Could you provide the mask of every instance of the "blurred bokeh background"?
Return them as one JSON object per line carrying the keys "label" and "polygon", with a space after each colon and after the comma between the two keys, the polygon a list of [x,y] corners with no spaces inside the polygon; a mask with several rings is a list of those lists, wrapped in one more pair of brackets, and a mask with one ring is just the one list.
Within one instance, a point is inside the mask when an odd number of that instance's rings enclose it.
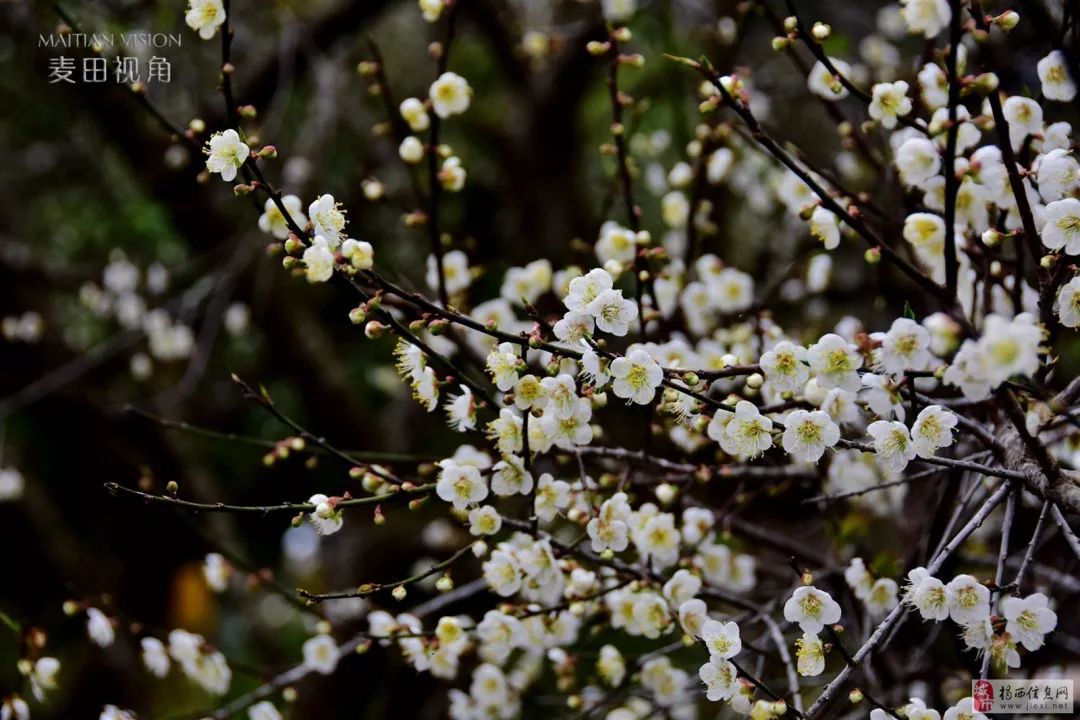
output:
{"label": "blurred bokeh background", "polygon": [[[184,627],[203,634],[234,659],[234,690],[239,691],[294,663],[314,620],[255,582],[215,597],[206,587],[200,564],[214,550],[252,568],[269,568],[283,588],[334,589],[399,575],[402,566],[444,556],[456,529],[429,524],[436,514],[388,509],[389,523],[375,528],[367,510],[350,514],[344,531],[319,543],[309,526],[289,531],[289,516],[192,515],[109,495],[105,481],[160,490],[174,480],[187,498],[255,505],[356,488],[341,465],[305,452],[266,466],[263,456],[291,431],[242,395],[229,374],[266,386],[282,411],[342,448],[412,456],[405,469],[454,450],[441,413],[424,414],[393,374],[390,340],[368,341],[347,319],[356,298],[336,284],[312,286],[282,270],[257,225],[258,212],[217,179],[197,181],[203,166],[117,83],[49,83],[50,62],[61,55],[79,59],[90,51],[40,46],[62,23],[52,2],[0,2],[0,311],[6,326],[0,345],[0,467],[17,469],[25,481],[20,496],[0,504],[0,610],[18,622],[47,630],[49,648],[63,663],[61,688],[34,717],[93,718],[106,701],[172,718],[213,706],[213,701],[177,674],[159,683],[140,669],[137,644],[126,629],[108,652],[84,642],[84,619],[62,615],[63,600],[86,602],[148,628]],[[469,79],[475,93],[471,111],[445,126],[444,137],[470,171],[464,192],[443,199],[443,228],[484,272],[469,293],[474,303],[496,296],[504,268],[542,257],[556,265],[593,263],[590,247],[604,219],[622,220],[611,160],[598,150],[611,137],[605,63],[585,52],[585,42],[605,36],[597,3],[571,0],[463,0],[449,67]],[[306,203],[329,192],[348,207],[351,235],[371,241],[386,273],[408,287],[422,288],[427,239],[400,220],[416,204],[386,129],[385,106],[355,69],[380,47],[394,99],[424,95],[436,71],[427,46],[445,31],[421,21],[415,0],[232,2],[236,100],[258,110],[247,131],[279,149],[280,157],[263,165],[274,182]],[[756,110],[776,133],[901,216],[904,201],[842,145],[829,112],[806,94],[804,78],[786,55],[769,50],[773,21],[751,3],[704,0],[648,0],[630,25],[646,66],[621,72],[620,85],[638,101],[628,115],[638,197],[647,226],[660,236],[658,189],[696,131],[698,78],[660,53],[709,57],[718,68],[750,67]],[[765,191],[764,169],[706,189],[717,231],[701,238],[702,247],[753,275],[760,286],[777,285],[774,314],[823,328],[852,313],[870,328],[910,306],[922,317],[929,301],[885,268],[869,268],[854,240],[834,255],[833,282],[826,294],[808,300],[787,279],[801,277],[817,244]],[[172,81],[148,85],[147,98],[177,126],[200,118],[210,131],[225,127],[218,84],[219,40],[202,41],[184,25],[182,1],[69,0],[58,5],[85,32],[154,32],[181,35],[183,45],[155,50],[171,63]],[[330,678],[309,678],[293,716],[327,718],[438,717],[444,700],[429,675],[418,676],[393,653],[375,649]],[[805,17],[831,22],[830,53],[858,65],[863,77],[912,77],[921,41],[883,36],[877,20],[883,2],[821,2],[799,2]],[[808,524],[805,509],[767,501],[755,511],[811,549],[828,533],[866,533],[868,520],[837,514],[834,527]],[[1035,27],[1012,35],[1001,82],[1012,91],[1033,84],[1035,61],[1046,51]],[[17,687],[18,638],[0,626],[0,696]],[[153,347],[141,330],[125,328],[125,312],[139,313],[138,303],[169,316]],[[265,441],[266,445],[178,431],[153,416]],[[361,182],[375,176],[386,186],[385,199],[366,201]],[[117,308],[114,289],[131,286],[136,307]],[[329,608],[345,629],[356,605]],[[883,537],[897,555],[911,537]],[[1077,347],[1060,352],[1075,375]]]}

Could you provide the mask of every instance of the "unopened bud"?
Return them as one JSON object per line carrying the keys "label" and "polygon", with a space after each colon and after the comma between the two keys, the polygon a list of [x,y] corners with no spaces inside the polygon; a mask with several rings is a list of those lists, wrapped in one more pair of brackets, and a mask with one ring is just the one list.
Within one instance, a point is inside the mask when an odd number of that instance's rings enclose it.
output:
{"label": "unopened bud", "polygon": [[831,34],[831,27],[827,24],[820,22],[815,22],[812,28],[811,33],[816,40],[821,41],[828,39]]}
{"label": "unopened bud", "polygon": [[591,41],[586,44],[586,49],[589,54],[595,56],[600,56],[605,54],[610,50],[611,46],[609,42]]}
{"label": "unopened bud", "polygon": [[783,25],[786,32],[795,32],[798,27],[798,19],[794,16],[789,16],[784,18]]}
{"label": "unopened bud", "polygon": [[249,104],[250,105],[245,105],[238,108],[238,114],[242,117],[246,119],[253,119],[257,117],[257,111],[254,106]]}
{"label": "unopened bud", "polygon": [[1011,9],[994,18],[992,22],[1006,32],[1010,31],[1016,27],[1020,20],[1020,15]]}
{"label": "unopened bud", "polygon": [[393,589],[391,594],[395,600],[400,601],[404,600],[407,595],[407,591],[404,585],[399,585]]}
{"label": "unopened bud", "polygon": [[615,29],[611,34],[612,38],[618,42],[624,43],[629,42],[632,38],[632,34],[628,27],[623,26]]}
{"label": "unopened bud", "polygon": [[746,378],[746,385],[750,388],[755,390],[760,388],[764,382],[763,376],[759,373],[753,373]]}
{"label": "unopened bud", "polygon": [[866,250],[864,254],[864,260],[871,265],[875,265],[879,263],[881,258],[881,250],[877,247],[873,247]]}
{"label": "unopened bud", "polygon": [[169,481],[166,486],[166,492],[171,495],[176,495],[178,491],[178,483],[175,481]]}
{"label": "unopened bud", "polygon": [[278,156],[278,152],[276,147],[272,145],[265,146],[259,151],[258,156],[259,158],[270,159],[276,158]]}
{"label": "unopened bud", "polygon": [[437,580],[435,585],[437,590],[440,592],[447,592],[453,588],[454,586],[452,579],[448,574],[444,574]]}
{"label": "unopened bud", "polygon": [[849,692],[849,701],[854,704],[862,702],[864,698],[864,694],[860,689],[856,688]]}
{"label": "unopened bud", "polygon": [[366,336],[370,339],[375,339],[381,336],[388,327],[376,320],[372,320],[367,323],[364,331]]}
{"label": "unopened bud", "polygon": [[778,52],[786,50],[791,44],[791,40],[786,36],[777,36],[772,39],[771,44],[773,50]]}
{"label": "unopened bud", "polygon": [[1043,255],[1040,261],[1040,266],[1044,269],[1050,269],[1054,265],[1057,260],[1056,256],[1051,254]]}

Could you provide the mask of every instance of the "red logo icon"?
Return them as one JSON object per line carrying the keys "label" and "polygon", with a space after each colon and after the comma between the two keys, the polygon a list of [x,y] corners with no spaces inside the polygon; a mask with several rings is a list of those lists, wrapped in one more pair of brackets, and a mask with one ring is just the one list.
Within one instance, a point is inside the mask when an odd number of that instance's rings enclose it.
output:
{"label": "red logo icon", "polygon": [[993,707],[994,695],[992,684],[989,680],[981,679],[974,682],[973,697],[973,711],[983,713],[992,711]]}

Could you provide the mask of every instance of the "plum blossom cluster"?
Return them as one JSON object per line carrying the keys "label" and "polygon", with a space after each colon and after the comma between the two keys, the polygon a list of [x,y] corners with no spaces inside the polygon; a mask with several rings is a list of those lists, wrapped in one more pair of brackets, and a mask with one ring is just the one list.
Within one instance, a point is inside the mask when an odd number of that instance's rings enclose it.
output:
{"label": "plum blossom cluster", "polygon": [[960,627],[960,636],[967,648],[988,656],[992,665],[1002,670],[1021,667],[1020,646],[1030,652],[1043,647],[1045,636],[1057,626],[1057,615],[1049,606],[1049,599],[1041,593],[1035,593],[1023,598],[1012,596],[1002,598],[992,613],[991,590],[970,575],[960,574],[946,584],[920,566],[908,572],[908,584],[905,589],[904,602],[917,609],[924,620],[940,622],[950,619]]}

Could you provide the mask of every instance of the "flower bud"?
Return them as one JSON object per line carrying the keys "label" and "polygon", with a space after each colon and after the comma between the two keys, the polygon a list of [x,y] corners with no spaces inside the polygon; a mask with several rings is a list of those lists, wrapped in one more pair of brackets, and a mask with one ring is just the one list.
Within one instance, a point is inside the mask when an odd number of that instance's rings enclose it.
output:
{"label": "flower bud", "polygon": [[1006,32],[1010,31],[1016,27],[1020,20],[1020,15],[1011,9],[994,18],[993,23]]}
{"label": "flower bud", "polygon": [[440,592],[447,592],[452,589],[453,589],[454,585],[450,575],[444,573],[436,582],[435,587]]}
{"label": "flower bud", "polygon": [[864,260],[871,265],[875,265],[879,263],[881,258],[881,250],[877,246],[866,250],[864,254]]}
{"label": "flower bud", "polygon": [[364,331],[366,336],[370,339],[375,339],[381,336],[388,327],[376,320],[372,320],[367,323]]}
{"label": "flower bud", "polygon": [[407,591],[404,585],[398,585],[393,589],[391,594],[395,600],[400,601],[404,600],[407,595]]}
{"label": "flower bud", "polygon": [[791,40],[785,36],[777,36],[772,39],[771,44],[773,50],[778,52],[786,50],[791,45]]}
{"label": "flower bud", "polygon": [[849,692],[849,701],[854,704],[860,703],[864,698],[864,694],[860,689],[856,688]]}
{"label": "flower bud", "polygon": [[587,51],[590,55],[599,56],[606,54],[610,50],[611,46],[609,42],[591,41],[586,44]]}
{"label": "flower bud", "polygon": [[622,26],[613,30],[611,34],[612,38],[618,42],[623,43],[629,42],[632,38],[632,34],[628,27]]}
{"label": "flower bud", "polygon": [[831,34],[831,27],[827,24],[820,22],[815,22],[812,28],[811,33],[816,40],[821,41],[828,39]]}
{"label": "flower bud", "polygon": [[363,307],[356,307],[349,311],[349,318],[353,325],[358,325],[363,323],[367,320],[367,315]]}
{"label": "flower bud", "polygon": [[276,147],[272,145],[267,145],[260,149],[258,153],[258,158],[269,159],[273,159],[278,156],[278,152]]}
{"label": "flower bud", "polygon": [[798,19],[794,16],[789,16],[784,18],[783,22],[783,26],[786,32],[795,32],[798,27]]}

